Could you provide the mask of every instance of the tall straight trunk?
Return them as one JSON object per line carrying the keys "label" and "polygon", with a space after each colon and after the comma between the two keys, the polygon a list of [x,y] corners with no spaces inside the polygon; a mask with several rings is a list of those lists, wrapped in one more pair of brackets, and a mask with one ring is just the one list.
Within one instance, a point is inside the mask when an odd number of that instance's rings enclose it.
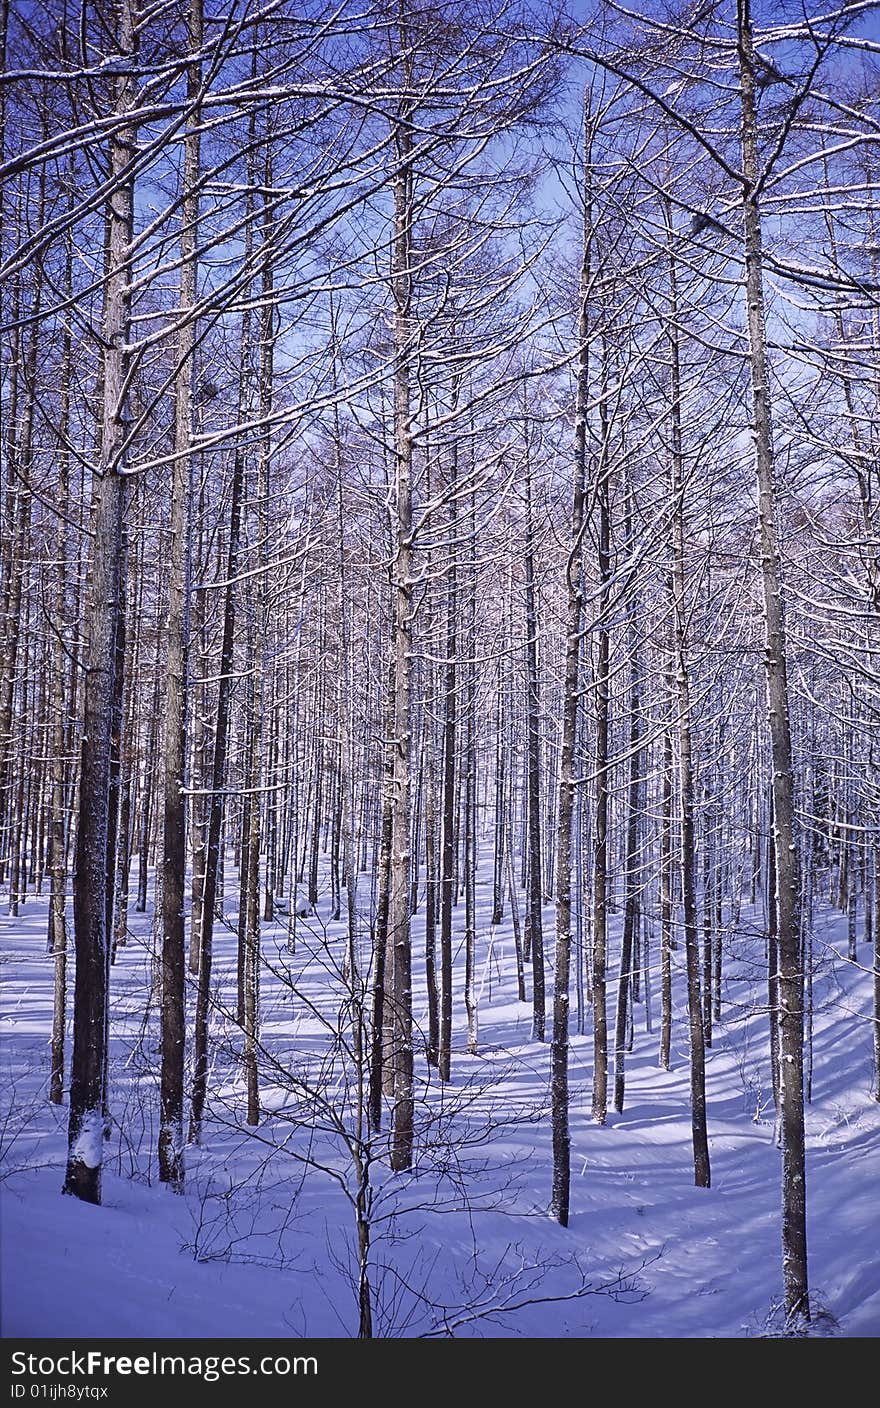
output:
{"label": "tall straight trunk", "polygon": [[[259,1012],[260,906],[260,880],[261,818],[260,789],[262,742],[262,701],[261,678],[263,656],[260,623],[254,622],[253,643],[250,658],[253,677],[248,723],[247,764],[244,782],[248,792],[242,835],[240,935],[242,960],[241,1015],[244,1036],[243,1060],[247,1097],[246,1122],[253,1127],[259,1123],[259,1102],[257,1048]],[[259,606],[251,606],[253,616],[259,617]]]}
{"label": "tall straight trunk", "polygon": [[[625,1095],[625,1055],[632,1018],[631,1003],[634,999],[634,978],[638,965],[640,914],[638,860],[642,754],[640,717],[641,701],[641,678],[635,622],[635,606],[630,593],[627,609],[628,622],[627,641],[630,658],[630,690],[629,781],[628,785],[624,897],[624,914],[615,1028],[614,1073],[614,1106],[618,1113],[623,1112]],[[632,509],[627,507],[627,537],[631,548]]]}
{"label": "tall straight trunk", "polygon": [[[224,605],[206,846],[204,884],[201,912],[198,977],[193,1034],[193,1081],[190,1120],[188,1135],[190,1142],[200,1143],[207,1091],[214,921],[219,901],[222,907],[222,844],[229,730],[231,712],[236,614],[236,580],[239,564],[246,461],[244,437],[238,436],[234,448],[230,500],[230,519],[225,570]],[[238,423],[245,419],[248,397],[247,369],[251,340],[251,314],[247,305],[242,313],[241,332],[242,368],[237,411]],[[252,231],[248,222],[245,240],[246,257],[251,253]]]}
{"label": "tall straight trunk", "polygon": [[271,415],[273,402],[275,322],[271,192],[273,184],[272,143],[267,129],[262,176],[263,191],[260,349],[258,370],[260,433],[258,450],[255,505],[257,578],[251,583],[253,618],[252,668],[253,672],[252,706],[248,746],[249,772],[247,779],[249,807],[242,862],[243,892],[246,896],[243,957],[243,1015],[244,1037],[243,1060],[247,1091],[246,1122],[255,1127],[260,1121],[258,1056],[260,977],[260,855],[262,847],[261,783],[263,774],[264,720],[267,705],[265,661],[268,626],[268,595],[266,552],[270,488],[271,436]]}
{"label": "tall straight trunk", "polygon": [[145,575],[144,568],[144,535],[137,517],[139,500],[143,501],[143,480],[135,480],[130,505],[130,515],[135,520],[133,568],[128,571],[134,582],[129,608],[131,627],[128,643],[128,658],[125,667],[122,745],[120,755],[119,841],[116,858],[114,911],[111,951],[111,965],[116,962],[118,949],[126,946],[129,932],[128,927],[131,864],[134,848],[134,829],[133,818],[136,813],[141,726],[137,704],[137,686],[141,678],[145,613],[144,606]]}
{"label": "tall straight trunk", "polygon": [[[107,893],[113,858],[110,852],[110,800],[120,606],[124,588],[124,529],[127,481],[124,476],[130,300],[129,254],[133,224],[133,175],[129,167],[135,133],[124,117],[133,99],[134,77],[122,74],[114,80],[114,114],[121,120],[110,139],[109,161],[112,190],[107,203],[106,222],[108,269],[104,290],[102,324],[102,395],[99,461],[94,482],[93,534],[83,636],[87,663],[84,691],[78,827],[74,874],[74,924],[76,967],[68,1151],[64,1191],[90,1203],[100,1203],[107,1045],[109,936],[107,920]],[[131,0],[120,0],[115,17],[115,48],[122,58],[131,62],[136,48]]]}
{"label": "tall straight trunk", "polygon": [[[307,892],[310,906],[315,907],[318,902],[318,890],[320,839],[325,781],[324,772],[325,750],[323,737],[314,737],[314,764],[312,776],[313,797],[312,820],[309,842]],[[324,717],[324,681],[322,677],[316,681],[316,717]],[[321,607],[321,655],[326,651],[326,606],[322,598]]]}
{"label": "tall straight trunk", "polygon": [[[508,897],[510,905],[517,979],[517,995],[520,1002],[527,1002],[525,975],[524,947],[514,864],[514,847],[516,842],[517,770],[515,759],[512,758],[509,766],[504,833],[505,839],[504,859]],[[514,677],[513,610],[513,567],[509,564],[504,602],[504,668],[502,686],[506,702],[505,715],[505,731],[501,746],[514,753],[516,749],[516,719]]]}
{"label": "tall straight trunk", "polygon": [[[673,743],[671,727],[665,727],[663,735],[662,789],[660,844],[661,1002],[661,1025],[659,1063],[664,1070],[669,1070],[671,1062],[672,1009],[672,953],[674,946],[673,917],[673,854],[672,843],[673,821]],[[674,701],[674,673],[669,673],[666,680],[667,698]]]}
{"label": "tall straight trunk", "polygon": [[774,809],[773,842],[776,863],[779,963],[780,1116],[782,1147],[782,1261],[785,1308],[790,1320],[809,1319],[806,1225],[806,1180],[803,1093],[803,979],[800,924],[800,862],[795,810],[782,575],[776,523],[776,494],[764,307],[754,45],[749,0],[737,0],[737,41],[740,77],[744,239],[747,308],[766,640],[767,701],[773,772],[772,787]]}
{"label": "tall straight trunk", "polygon": [[[195,347],[194,305],[196,300],[198,200],[200,149],[198,97],[201,81],[200,63],[191,61],[187,70],[187,101],[190,106],[184,145],[180,297],[180,316],[184,321],[178,335],[175,392],[175,455],[173,464],[169,542],[169,599],[167,629],[164,767],[162,933],[161,1115],[158,1142],[159,1179],[180,1193],[184,1186],[183,1135],[186,939],[185,929],[187,713],[191,567],[190,520],[193,359]],[[202,45],[202,0],[190,0],[187,42],[189,54],[198,54]]]}
{"label": "tall straight trunk", "polygon": [[254,708],[254,643],[255,635],[252,579],[248,578],[245,583],[243,616],[246,623],[245,667],[247,679],[241,719],[242,737],[237,759],[241,770],[241,789],[237,830],[238,860],[237,968],[237,988],[236,1021],[242,1028],[244,1024],[245,994],[251,869],[249,851],[251,832],[251,811],[256,798],[253,781],[254,766],[252,745]]}
{"label": "tall straight trunk", "polygon": [[[62,1103],[64,1078],[67,974],[67,955],[65,843],[65,776],[64,685],[65,675],[61,633],[64,616],[63,611],[56,611],[55,621],[57,636],[53,651],[51,742],[52,750],[51,806],[49,840],[50,897],[49,908],[49,947],[54,959],[53,990],[53,1014],[51,1044],[49,1098],[55,1104]],[[64,549],[63,544],[57,569],[56,601],[63,602],[65,594]],[[64,540],[63,525],[58,539]]]}
{"label": "tall straight trunk", "polygon": [[690,686],[687,655],[686,551],[684,525],[684,473],[681,404],[681,383],[678,317],[677,266],[674,250],[671,201],[667,197],[664,204],[669,244],[671,387],[671,477],[673,565],[672,573],[676,687],[678,708],[681,868],[690,1045],[690,1091],[694,1178],[696,1186],[709,1188],[711,1177],[708,1144],[705,1080],[705,1050],[699,962],[695,862],[694,792]]}
{"label": "tall straight trunk", "polygon": [[[193,787],[196,792],[192,800],[191,825],[192,840],[191,844],[192,864],[188,967],[190,975],[197,977],[199,965],[199,944],[207,842],[208,794],[210,786],[209,751],[209,731],[207,719],[207,687],[204,682],[211,672],[207,638],[206,603],[204,591],[192,596],[192,616],[191,639],[198,642],[197,673],[201,682],[193,693]],[[199,580],[204,580],[209,571],[209,562],[201,541],[198,545],[196,572]],[[205,496],[203,482],[198,513],[202,522]]]}
{"label": "tall straight trunk", "polygon": [[[428,1012],[426,1058],[429,1065],[437,1068],[439,1063],[440,1031],[440,992],[437,963],[437,926],[439,915],[440,886],[438,838],[437,779],[437,732],[435,723],[438,708],[437,671],[429,658],[425,663],[426,673],[424,711],[424,780],[425,816],[424,835],[426,883],[425,898],[425,977]],[[440,624],[435,617],[436,598],[430,590],[425,603],[428,655],[437,650]],[[425,552],[425,571],[430,581],[435,566],[430,545]],[[431,497],[431,471],[429,458],[427,472],[427,495]]]}
{"label": "tall straight trunk", "polygon": [[[370,1238],[370,1197],[367,1135],[369,1128],[369,1068],[367,1060],[365,990],[361,974],[357,900],[357,866],[354,830],[355,805],[351,710],[351,641],[347,578],[344,500],[342,478],[342,443],[337,400],[333,411],[335,436],[338,558],[337,563],[339,630],[338,704],[340,733],[340,771],[342,875],[346,893],[347,943],[347,969],[351,1000],[352,1045],[355,1073],[355,1119],[353,1151],[357,1180],[355,1207],[358,1235],[358,1268],[359,1338],[372,1338],[372,1295],[369,1277]],[[334,341],[334,375],[336,371],[336,324],[331,300],[331,319]]]}
{"label": "tall straight trunk", "polygon": [[[768,846],[768,855],[766,869],[767,890],[766,894],[767,934],[766,955],[767,959],[768,1009],[769,1023],[769,1051],[774,1108],[778,1113],[780,1090],[779,969],[778,915],[776,873],[776,849],[771,842]],[[772,836],[774,809],[771,795],[770,808],[770,831]]]}
{"label": "tall straight trunk", "polygon": [[[414,1113],[410,902],[411,880],[412,622],[413,618],[412,465],[413,454],[410,395],[413,188],[411,110],[408,96],[400,104],[394,131],[397,165],[394,183],[394,229],[391,278],[394,309],[394,473],[392,654],[394,663],[391,858],[389,893],[389,937],[394,957],[393,992],[394,1037],[393,1042],[394,1099],[390,1166],[399,1172],[412,1164]],[[401,46],[406,44],[405,26],[401,23]],[[404,81],[409,82],[408,61],[404,63]]]}
{"label": "tall straight trunk", "polygon": [[[263,883],[263,919],[268,924],[275,918],[275,893],[278,853],[278,710],[275,703],[278,696],[278,680],[277,651],[274,640],[270,648],[270,657],[272,664],[266,704],[269,734],[267,753],[266,784],[266,859]],[[339,874],[338,809],[334,814],[334,832],[333,854],[334,911],[332,917],[335,921],[340,918],[341,898],[339,890],[340,878]]]}
{"label": "tall straight trunk", "polygon": [[679,767],[681,870],[690,1044],[691,1090],[691,1114],[695,1185],[701,1187],[710,1187],[710,1166],[708,1146],[705,1080],[705,1044],[700,975],[695,863],[694,794],[690,686],[686,657],[684,542],[680,508],[676,499],[675,599],[677,618],[676,672],[679,715]]}
{"label": "tall straight trunk", "polygon": [[448,489],[449,493],[448,544],[449,558],[445,577],[446,591],[446,614],[442,756],[443,766],[440,901],[440,1008],[438,1069],[441,1081],[449,1081],[451,1076],[452,1004],[452,926],[455,897],[455,863],[457,820],[456,797],[456,755],[458,731],[458,633],[457,494],[457,451],[453,444],[449,459]]}
{"label": "tall straight trunk", "polygon": [[478,1048],[478,1019],[476,985],[476,833],[475,773],[473,704],[469,701],[468,707],[466,776],[465,781],[465,845],[464,868],[465,912],[465,1005],[467,1021],[467,1052],[474,1055]]}
{"label": "tall straight trunk", "polygon": [[[586,1028],[586,1011],[592,1000],[592,988],[589,957],[591,934],[590,917],[586,900],[587,892],[586,877],[591,851],[591,815],[585,788],[581,787],[576,794],[574,824],[576,837],[574,882],[578,899],[575,911],[575,944],[576,1028],[578,1035],[584,1035]],[[579,758],[586,761],[587,753],[588,721],[582,706],[576,745]],[[581,650],[580,687],[582,698],[584,693],[583,645]],[[584,593],[584,572],[581,576],[581,592]]]}
{"label": "tall straight trunk", "polygon": [[[343,448],[338,399],[333,406],[338,554],[337,562],[339,651],[337,703],[340,733],[339,765],[340,769],[342,880],[346,896],[347,941],[347,969],[352,1001],[352,1041],[358,1091],[357,1110],[357,1137],[360,1142],[367,1128],[368,1073],[363,981],[361,975],[360,943],[357,906],[357,867],[355,849],[355,814],[353,744],[351,714],[351,635],[347,572],[345,503],[343,485]],[[331,323],[333,335],[334,388],[338,383],[337,368],[338,345],[335,312],[331,295]],[[365,1312],[369,1318],[370,1308],[368,1296]]]}
{"label": "tall straight trunk", "polygon": [[576,813],[576,757],[581,696],[580,683],[581,627],[583,608],[583,540],[585,525],[589,383],[591,256],[592,252],[591,149],[592,126],[588,93],[584,103],[584,143],[583,240],[580,276],[577,361],[570,534],[566,571],[567,611],[557,826],[555,973],[551,1054],[551,1112],[553,1163],[551,1211],[561,1226],[568,1226],[570,1195],[569,1057],[570,977],[572,938],[573,851]]}
{"label": "tall straight trunk", "polygon": [[[119,760],[118,820],[112,921],[111,964],[115,963],[118,948],[126,946],[128,930],[129,886],[132,846],[132,774],[137,745],[137,729],[134,713],[135,684],[138,672],[139,652],[140,592],[130,604],[134,639],[127,639],[127,655],[119,662],[123,673],[121,697],[123,705],[120,736]],[[142,580],[143,574],[139,563],[134,570]]]}
{"label": "tall straight trunk", "polygon": [[[21,358],[22,331],[16,326],[12,334],[9,361],[9,386],[4,416],[5,457],[7,466],[7,482],[4,506],[6,521],[2,547],[3,587],[2,616],[3,637],[2,669],[0,673],[0,885],[5,879],[6,856],[12,847],[13,828],[11,803],[13,782],[14,708],[18,653],[21,629],[24,557],[31,515],[32,496],[23,478],[20,451],[19,401],[22,377]],[[11,316],[15,325],[19,318],[21,275],[15,277]],[[10,907],[15,905],[16,891],[10,886]],[[36,347],[35,329],[31,346]]]}
{"label": "tall straight trunk", "polygon": [[[161,675],[160,649],[161,645],[161,593],[157,592],[155,632],[156,646],[153,667],[153,684],[146,755],[144,761],[139,840],[139,866],[136,911],[144,914],[147,904],[148,874],[152,827],[152,812],[160,725]],[[162,559],[160,532],[157,547],[157,559]]]}
{"label": "tall straight trunk", "polygon": [[[44,280],[38,268],[29,302],[30,325],[25,340],[24,363],[20,397],[19,343],[16,337],[9,411],[10,428],[7,443],[10,501],[14,507],[10,515],[11,540],[5,557],[3,667],[0,671],[0,884],[5,855],[10,855],[9,912],[15,916],[27,888],[23,861],[27,842],[25,804],[25,789],[34,771],[25,754],[27,723],[32,714],[23,697],[15,708],[16,687],[22,675],[20,687],[26,692],[28,685],[27,661],[22,672],[18,670],[19,642],[24,639],[26,653],[29,645],[28,618],[31,606],[30,594],[26,591],[29,568],[27,560],[34,498],[31,487],[34,452],[34,423],[36,400],[30,389],[36,386]],[[46,202],[46,167],[40,173],[34,218],[37,230],[43,225]],[[15,765],[16,733],[20,736],[17,769]],[[16,278],[16,304],[20,295],[20,284]]]}
{"label": "tall straight trunk", "polygon": [[499,661],[496,702],[495,737],[495,760],[493,878],[492,925],[499,925],[503,920],[504,862],[507,843],[506,830],[506,817],[507,761],[506,738],[505,695],[501,666]]}
{"label": "tall straight trunk", "polygon": [[703,773],[702,833],[703,904],[702,923],[702,988],[704,1043],[707,1050],[712,1047],[712,1012],[711,1008],[713,973],[712,925],[713,905],[713,876],[712,871],[713,833],[711,786],[708,761]]}
{"label": "tall straight trunk", "polygon": [[425,723],[423,714],[419,710],[418,721],[419,733],[414,752],[418,762],[412,824],[411,851],[412,858],[410,911],[413,916],[418,913],[423,815],[424,811],[426,760]]}
{"label": "tall straight trunk", "polygon": [[[729,847],[725,849],[724,838],[724,826],[721,812],[719,811],[715,837],[715,848],[713,874],[713,914],[712,937],[713,956],[712,969],[712,1016],[714,1021],[720,1021],[722,1013],[723,912],[723,898],[725,891],[725,871],[729,866]],[[720,795],[724,796],[723,778],[719,789]]]}
{"label": "tall straight trunk", "polygon": [[476,667],[477,634],[476,625],[476,594],[477,590],[475,497],[473,487],[469,496],[468,569],[468,592],[466,609],[467,681],[465,765],[465,833],[464,876],[465,900],[465,1004],[467,1020],[467,1052],[475,1055],[478,1047],[478,1021],[476,987],[476,833],[477,815],[476,792],[477,788],[476,701],[477,672]]}
{"label": "tall straight trunk", "polygon": [[[124,695],[129,651],[127,609],[127,593],[129,538],[127,522],[129,513],[130,491],[125,489],[125,508],[121,525],[120,536],[116,638],[111,693],[111,726],[106,878],[105,883],[105,915],[108,973],[113,960],[113,939],[115,931],[116,883],[122,818]],[[108,1063],[105,1058],[103,1107],[105,1126],[109,1125]],[[105,1053],[109,1048],[109,996],[105,1008]]]}
{"label": "tall straight trunk", "polygon": [[531,956],[533,979],[533,1007],[532,1040],[543,1042],[545,1038],[545,975],[542,912],[543,890],[541,829],[541,778],[540,687],[538,671],[537,616],[535,585],[531,455],[527,440],[525,470],[525,542],[524,547],[526,640],[525,645],[527,726],[527,815],[528,839],[527,946]]}
{"label": "tall straight trunk", "polygon": [[[750,840],[751,854],[749,902],[754,907],[759,892],[761,877],[761,819],[762,809],[760,791],[756,785],[750,794],[751,817]],[[760,727],[760,704],[756,696],[755,719],[752,742],[750,749],[750,774],[754,776],[757,772],[760,749],[759,731]]]}
{"label": "tall straight trunk", "polygon": [[372,1129],[377,1132],[381,1129],[383,1093],[393,1094],[393,1084],[386,1077],[391,1068],[390,1033],[393,1020],[393,952],[389,947],[389,893],[391,866],[392,826],[392,798],[394,755],[394,741],[391,737],[394,694],[394,664],[392,659],[389,669],[385,735],[384,768],[378,847],[378,895],[373,930],[373,986],[371,1024],[372,1030],[370,1072],[370,1121]]}
{"label": "tall straight trunk", "polygon": [[[68,612],[67,589],[67,524],[60,517],[57,524],[54,593],[50,726],[51,769],[48,863],[50,882],[48,948],[54,959],[53,990],[53,1013],[50,1066],[49,1100],[57,1105],[62,1102],[64,1080],[68,942],[66,916],[66,794],[67,788],[65,710],[67,667],[65,646]],[[69,477],[70,459],[68,448],[70,429],[73,334],[70,314],[65,319],[62,341],[59,423],[59,501],[66,506],[70,493]],[[65,288],[72,292],[73,258],[72,235],[66,239]],[[68,164],[68,175],[72,164],[72,157]]]}
{"label": "tall straight trunk", "polygon": [[439,903],[439,883],[436,784],[436,737],[433,721],[436,709],[435,676],[430,664],[430,679],[426,701],[427,731],[425,774],[425,852],[426,874],[425,915],[425,972],[428,1009],[427,1058],[428,1064],[438,1068],[440,1039],[440,993],[437,968],[437,926]]}
{"label": "tall straight trunk", "polygon": [[609,412],[607,402],[607,351],[603,338],[602,395],[600,402],[601,448],[598,460],[595,496],[598,511],[597,562],[600,589],[595,678],[595,817],[593,839],[593,925],[592,970],[594,1059],[592,1101],[592,1117],[603,1126],[607,1116],[608,1050],[607,1007],[608,825],[609,820],[610,650],[609,624],[611,561]]}

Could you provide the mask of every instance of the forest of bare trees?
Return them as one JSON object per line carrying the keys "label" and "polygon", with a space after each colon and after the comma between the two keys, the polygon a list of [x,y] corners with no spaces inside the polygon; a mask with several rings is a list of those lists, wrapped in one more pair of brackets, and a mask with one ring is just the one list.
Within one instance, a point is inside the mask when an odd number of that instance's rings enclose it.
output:
{"label": "forest of bare trees", "polygon": [[[852,1075],[868,1099],[880,1100],[880,19],[874,0],[648,0],[641,6],[554,0],[0,0],[0,322],[3,328],[0,631],[0,884],[13,919],[45,900],[47,969],[54,996],[43,1097],[67,1110],[66,1194],[100,1204],[105,1153],[124,1138],[140,1172],[185,1195],[191,1154],[232,1127],[340,1181],[353,1210],[359,1335],[376,1334],[374,1181],[454,1163],[492,1090],[475,1076],[486,984],[507,979],[529,1018],[524,1050],[542,1073],[552,1154],[533,1176],[554,1219],[570,1225],[574,1112],[601,1127],[626,1110],[629,1054],[647,1044],[659,1073],[687,1063],[694,1185],[712,1188],[707,1062],[735,1007],[742,970],[757,971],[782,1191],[780,1299],[789,1331],[810,1322],[805,1115],[822,1054],[813,1045],[813,995],[829,916],[840,915],[847,959],[873,975],[873,1059]],[[153,1033],[137,1134],[115,1095],[116,975],[138,946],[142,1029]]]}

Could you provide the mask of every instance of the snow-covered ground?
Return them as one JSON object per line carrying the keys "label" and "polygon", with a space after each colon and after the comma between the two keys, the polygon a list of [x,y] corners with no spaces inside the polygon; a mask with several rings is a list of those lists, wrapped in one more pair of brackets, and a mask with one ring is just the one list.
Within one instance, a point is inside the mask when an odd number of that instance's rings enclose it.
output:
{"label": "snow-covered ground", "polygon": [[[549,1046],[530,1041],[531,1008],[516,1001],[512,940],[505,924],[493,934],[487,921],[479,934],[480,1051],[466,1057],[462,987],[456,989],[456,1039],[452,1086],[419,1088],[415,1172],[392,1176],[377,1145],[370,1174],[375,1334],[558,1337],[740,1337],[767,1333],[780,1295],[779,1166],[769,1094],[763,943],[757,928],[727,940],[723,1014],[707,1061],[712,1189],[693,1187],[682,952],[676,953],[673,1071],[658,1069],[657,979],[652,975],[652,1033],[646,1029],[646,1004],[637,1005],[625,1111],[599,1129],[590,1119],[592,1037],[575,1035],[572,1046],[572,1216],[568,1230],[550,1220]],[[276,1064],[263,1068],[264,1119],[249,1132],[235,1057],[240,1037],[230,1014],[215,1014],[213,1095],[202,1148],[189,1151],[186,1195],[179,1198],[155,1183],[158,1054],[155,1003],[148,1011],[150,916],[131,915],[132,936],[112,972],[112,1136],[105,1148],[104,1206],[93,1208],[61,1195],[67,1113],[46,1100],[53,968],[45,952],[46,901],[30,897],[21,917],[0,919],[3,964],[2,1143],[2,1330],[8,1336],[338,1337],[357,1333],[354,1179],[344,1140],[351,1128],[352,1061],[344,993],[342,926],[328,923],[326,905],[298,926],[296,955],[286,953],[286,922],[264,929],[263,1045]],[[880,1106],[871,1100],[870,960],[849,964],[837,916],[828,911],[817,919],[812,1101],[807,1114],[810,1273],[820,1332],[864,1337],[880,1333]],[[217,974],[222,1002],[229,1004],[235,973],[235,935],[218,929]],[[420,920],[415,929],[416,968],[422,969]]]}

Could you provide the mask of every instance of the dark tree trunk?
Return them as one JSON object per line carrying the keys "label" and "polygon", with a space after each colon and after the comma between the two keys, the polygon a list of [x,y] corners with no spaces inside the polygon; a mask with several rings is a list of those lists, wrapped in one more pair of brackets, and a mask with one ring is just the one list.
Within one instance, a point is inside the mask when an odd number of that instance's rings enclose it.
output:
{"label": "dark tree trunk", "polygon": [[[191,314],[196,300],[199,151],[199,114],[196,104],[201,82],[201,65],[192,62],[187,69],[187,100],[193,105],[185,139],[182,210],[180,308],[186,320],[178,335],[178,369],[175,387],[175,456],[173,464],[169,542],[169,593],[166,670],[162,912],[163,930],[162,961],[161,1114],[158,1148],[160,1180],[179,1193],[184,1186],[183,1137],[186,941],[185,901],[187,848],[186,843],[187,721],[191,566],[190,519],[193,358],[196,332]],[[199,53],[202,43],[201,0],[190,0],[187,39],[189,53]]]}
{"label": "dark tree trunk", "polygon": [[803,1082],[803,983],[800,914],[800,859],[795,804],[782,573],[776,523],[776,494],[763,287],[755,59],[749,0],[737,0],[737,40],[740,74],[744,241],[748,325],[766,639],[767,702],[772,761],[773,829],[777,902],[780,1087],[780,1115],[783,1165],[782,1188],[782,1254],[785,1306],[789,1321],[809,1320],[806,1224],[806,1185]]}
{"label": "dark tree trunk", "polygon": [[541,1042],[545,1039],[545,976],[542,915],[543,889],[541,827],[541,772],[540,693],[537,640],[538,631],[535,586],[531,457],[527,442],[525,470],[525,540],[524,553],[525,587],[527,746],[528,889],[527,896],[527,945],[531,957],[533,980],[533,1012],[532,1039]]}
{"label": "dark tree trunk", "polygon": [[[84,630],[86,659],[78,825],[74,875],[74,921],[76,968],[68,1152],[64,1191],[92,1203],[100,1203],[106,1085],[109,948],[107,901],[113,878],[111,799],[114,736],[119,696],[117,673],[124,588],[124,530],[127,490],[122,459],[126,433],[130,284],[129,256],[133,217],[133,179],[128,165],[135,132],[123,120],[132,100],[134,79],[124,74],[115,80],[115,114],[123,119],[110,141],[110,169],[114,187],[107,206],[108,275],[105,283],[103,317],[102,413],[99,462],[94,481],[93,533]],[[116,19],[115,45],[119,55],[130,60],[136,48],[130,0],[121,0]]]}
{"label": "dark tree trunk", "polygon": [[[394,233],[392,263],[395,357],[394,390],[394,540],[392,640],[394,667],[391,867],[389,881],[389,940],[394,953],[393,1009],[394,1024],[392,1060],[394,1077],[391,1165],[396,1172],[410,1168],[413,1156],[414,1116],[410,898],[411,884],[412,629],[413,610],[412,439],[410,397],[413,171],[410,99],[402,100],[395,124],[395,141],[398,166],[394,186]],[[405,47],[405,25],[401,23],[400,42]],[[409,63],[405,60],[404,71],[407,82]]]}
{"label": "dark tree trunk", "polygon": [[[597,624],[597,655],[594,680],[596,721],[595,732],[595,818],[593,840],[593,923],[592,976],[594,1057],[592,1101],[592,1116],[602,1126],[607,1118],[608,1050],[606,974],[607,960],[609,776],[610,692],[610,634],[609,627],[611,560],[609,411],[604,393],[600,402],[601,441],[595,493],[598,514],[597,563],[600,587],[599,616]],[[607,392],[607,349],[603,341],[602,392]]]}
{"label": "dark tree trunk", "polygon": [[592,125],[588,93],[584,103],[584,144],[583,239],[579,295],[578,338],[570,538],[566,569],[567,616],[557,833],[557,856],[556,933],[552,1046],[551,1051],[551,1110],[553,1154],[552,1213],[563,1227],[568,1225],[570,1201],[569,1037],[572,930],[573,853],[576,813],[576,752],[581,699],[580,678],[583,561],[589,389],[589,358],[592,231],[592,205],[590,191]]}
{"label": "dark tree trunk", "polygon": [[446,630],[444,676],[442,827],[440,894],[440,989],[439,1072],[442,1082],[451,1079],[452,1006],[452,923],[455,898],[456,806],[456,754],[458,727],[457,630],[458,595],[457,570],[457,502],[456,491],[457,471],[456,452],[453,446],[450,457],[448,486],[449,492],[449,562],[445,577],[446,599]]}
{"label": "dark tree trunk", "polygon": [[687,596],[684,502],[685,489],[683,455],[680,358],[678,332],[677,266],[674,251],[671,201],[665,200],[665,215],[669,239],[671,387],[671,490],[673,521],[673,615],[675,635],[675,667],[679,725],[679,787],[682,897],[683,903],[691,1068],[691,1115],[695,1186],[710,1187],[710,1179],[705,1082],[705,1051],[699,962],[695,864],[694,793],[690,686],[687,655]]}

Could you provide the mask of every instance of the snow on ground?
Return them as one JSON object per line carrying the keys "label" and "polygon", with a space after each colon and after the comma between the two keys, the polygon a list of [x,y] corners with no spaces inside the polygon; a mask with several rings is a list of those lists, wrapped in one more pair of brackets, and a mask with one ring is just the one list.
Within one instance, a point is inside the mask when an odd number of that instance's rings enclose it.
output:
{"label": "snow on ground", "polygon": [[[493,934],[481,907],[480,1054],[464,1056],[463,999],[458,983],[452,1087],[419,1089],[416,1169],[411,1175],[391,1175],[379,1157],[372,1166],[372,1263],[376,1333],[548,1337],[743,1337],[765,1333],[780,1295],[779,1164],[769,1099],[763,951],[759,925],[730,939],[721,1021],[707,1062],[712,1189],[693,1188],[682,952],[676,953],[673,1071],[658,1070],[657,975],[651,975],[653,1032],[646,1031],[646,1005],[637,1005],[624,1111],[599,1129],[590,1118],[592,1036],[574,1036],[572,1048],[572,1217],[567,1231],[548,1218],[551,1161],[547,1087],[549,1048],[530,1041],[531,1009],[515,1000],[512,939],[504,924]],[[131,936],[112,972],[112,1135],[105,1147],[104,1205],[94,1208],[60,1195],[66,1144],[66,1110],[46,1101],[52,970],[45,952],[46,900],[30,897],[19,918],[0,918],[3,967],[2,1140],[2,1330],[6,1336],[217,1337],[339,1337],[357,1333],[352,1170],[342,1138],[351,1128],[352,1060],[346,1055],[342,926],[329,922],[327,904],[297,925],[296,955],[287,954],[287,920],[264,929],[263,1040],[277,1062],[263,1071],[264,1118],[256,1131],[246,1130],[236,1058],[239,1036],[228,1007],[235,974],[235,937],[228,926],[218,932],[217,979],[224,1010],[214,1014],[214,1094],[202,1148],[189,1151],[185,1197],[155,1185],[158,1059],[155,1004],[150,1007],[150,915],[131,915]],[[817,920],[813,1100],[807,1113],[810,1275],[822,1332],[866,1337],[880,1333],[880,1250],[877,1219],[880,1107],[872,1100],[869,960],[848,963],[839,919],[828,911]]]}

